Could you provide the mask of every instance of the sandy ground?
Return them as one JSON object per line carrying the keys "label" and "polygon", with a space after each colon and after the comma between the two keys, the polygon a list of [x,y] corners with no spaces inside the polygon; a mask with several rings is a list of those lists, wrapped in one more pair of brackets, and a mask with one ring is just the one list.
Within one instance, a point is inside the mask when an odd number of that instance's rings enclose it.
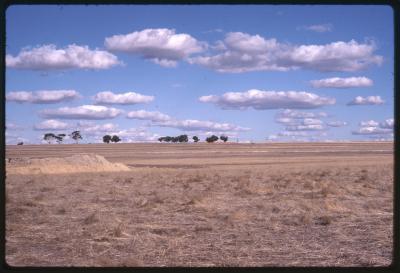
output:
{"label": "sandy ground", "polygon": [[[13,266],[388,266],[392,259],[393,172],[393,143],[358,143],[228,144],[107,144],[69,145],[27,145],[6,147],[6,261]],[[111,168],[117,166],[127,170]],[[69,173],[61,172],[67,168]]]}

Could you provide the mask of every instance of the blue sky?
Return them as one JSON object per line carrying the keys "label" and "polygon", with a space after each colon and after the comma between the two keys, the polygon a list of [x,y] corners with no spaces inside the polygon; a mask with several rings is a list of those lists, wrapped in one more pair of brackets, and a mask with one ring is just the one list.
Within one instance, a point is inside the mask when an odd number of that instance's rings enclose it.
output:
{"label": "blue sky", "polygon": [[156,141],[159,136],[186,134],[190,137],[196,135],[202,140],[210,134],[227,135],[234,141],[308,141],[393,139],[393,13],[389,6],[305,6],[295,5],[235,6],[33,6],[11,6],[6,13],[6,142],[11,145],[21,141],[28,143],[42,143],[43,133],[68,133],[80,129],[84,142],[100,142],[104,134],[118,134],[124,142]]}

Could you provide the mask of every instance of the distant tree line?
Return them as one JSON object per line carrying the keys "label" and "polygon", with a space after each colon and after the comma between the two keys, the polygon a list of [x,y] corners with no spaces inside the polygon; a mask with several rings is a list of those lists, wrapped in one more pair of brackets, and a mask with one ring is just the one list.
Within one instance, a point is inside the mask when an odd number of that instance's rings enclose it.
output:
{"label": "distant tree line", "polygon": [[[188,142],[188,137],[185,133],[184,135],[180,135],[175,137],[167,136],[158,138],[158,141],[161,142],[174,142],[172,143],[181,142]],[[227,142],[228,141],[228,137],[224,135],[222,135],[219,137],[215,135],[213,135],[211,136],[206,138],[205,141],[209,143],[212,143],[218,141],[219,139],[223,141],[223,142]],[[195,143],[199,142],[200,140],[197,136],[193,136],[192,138]]]}
{"label": "distant tree line", "polygon": [[158,138],[158,141],[161,142],[174,142],[172,143],[181,142],[188,142],[188,137],[185,133],[184,135],[181,135],[174,137],[169,136],[163,137]]}
{"label": "distant tree line", "polygon": [[[188,135],[184,134],[183,135],[175,136],[176,137],[168,136],[158,138],[158,142],[170,142],[175,143],[180,142],[180,143],[189,141]],[[53,141],[55,141],[59,144],[61,144],[66,136],[66,134],[62,133],[63,134],[46,133],[42,138],[50,144]],[[219,136],[213,135],[206,138],[205,141],[208,143],[212,143],[220,140],[224,142],[228,142],[228,137],[224,135]],[[112,135],[103,135],[103,143],[108,143],[112,142],[117,143],[121,141],[120,137],[116,135],[110,136]],[[82,138],[80,131],[74,131],[68,135],[78,143]],[[200,141],[199,137],[193,135],[192,140],[196,143]],[[22,145],[24,143],[18,143],[18,145]]]}
{"label": "distant tree line", "polygon": [[[44,133],[43,139],[49,143],[49,144],[53,141],[55,140],[58,144],[61,144],[66,136],[66,134],[62,133],[63,134],[46,133],[45,135]],[[82,140],[82,137],[80,133],[80,131],[73,131],[69,136],[76,141],[77,144],[81,138]]]}
{"label": "distant tree line", "polygon": [[117,143],[121,141],[121,139],[116,135],[110,136],[112,135],[104,135],[103,137],[103,141],[104,143],[108,143],[112,142]]}

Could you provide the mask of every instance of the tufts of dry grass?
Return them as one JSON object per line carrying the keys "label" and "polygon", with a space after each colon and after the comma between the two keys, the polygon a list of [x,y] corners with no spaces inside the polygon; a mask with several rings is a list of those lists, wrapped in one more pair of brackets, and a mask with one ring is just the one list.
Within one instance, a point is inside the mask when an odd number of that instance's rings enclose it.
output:
{"label": "tufts of dry grass", "polygon": [[[221,160],[225,165],[190,168],[185,157],[185,167],[179,167],[179,159],[172,153],[169,158],[151,158],[143,152],[143,159],[139,159],[140,150],[135,155],[135,160],[126,150],[120,160],[128,164],[130,160],[161,165],[163,161],[174,161],[178,167],[135,167],[131,172],[99,173],[37,176],[9,175],[6,181],[6,259],[8,264],[18,266],[93,266],[100,267],[185,266],[369,266],[385,266],[391,263],[392,237],[393,165],[389,158],[381,156],[359,157],[353,160],[354,156],[345,157],[328,155],[292,157],[283,162],[284,156],[264,159],[258,157],[256,161],[249,152],[246,156],[226,157],[215,153],[215,158],[198,158],[192,161],[204,164]],[[260,162],[265,164],[251,164],[247,162]]]}
{"label": "tufts of dry grass", "polygon": [[92,213],[88,216],[84,218],[83,222],[85,225],[89,225],[94,223],[99,222],[99,220],[96,214],[96,212],[94,212]]}

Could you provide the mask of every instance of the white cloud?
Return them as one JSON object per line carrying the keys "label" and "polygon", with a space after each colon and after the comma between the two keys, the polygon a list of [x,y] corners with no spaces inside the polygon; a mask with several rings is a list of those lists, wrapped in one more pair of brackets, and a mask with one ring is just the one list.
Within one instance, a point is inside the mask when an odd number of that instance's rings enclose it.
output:
{"label": "white cloud", "polygon": [[309,136],[310,134],[309,132],[299,131],[281,131],[283,132],[279,132],[277,135],[282,137],[295,136]]}
{"label": "white cloud", "polygon": [[155,125],[163,127],[167,127],[176,128],[181,130],[196,131],[207,131],[209,130],[221,132],[228,131],[247,131],[251,129],[243,127],[238,126],[228,123],[220,123],[209,121],[204,121],[189,119],[186,120],[169,120],[155,123]]}
{"label": "white cloud", "polygon": [[192,132],[188,131],[188,133],[193,134],[198,134],[196,135],[204,139],[212,135],[221,136],[221,135],[228,136],[228,137],[232,142],[235,137],[237,141],[240,131],[205,131],[201,132],[197,131]]}
{"label": "white cloud", "polygon": [[248,128],[238,126],[228,123],[221,123],[209,121],[204,121],[192,119],[180,120],[170,117],[170,116],[157,111],[151,111],[139,110],[137,111],[132,111],[127,114],[127,118],[137,119],[144,120],[148,120],[152,121],[151,126],[155,126],[175,128],[186,131],[211,131],[220,133],[223,132],[233,132],[244,131],[251,130]]}
{"label": "white cloud", "polygon": [[150,102],[154,100],[154,96],[148,96],[133,92],[129,92],[120,94],[114,94],[113,92],[107,91],[103,91],[105,92],[100,92],[95,95],[94,98],[94,103],[97,104],[117,104],[124,105],[133,104],[146,103]]}
{"label": "white cloud", "polygon": [[385,101],[379,96],[372,96],[364,97],[358,96],[350,102],[346,104],[350,106],[357,105],[380,105],[385,103]]}
{"label": "white cloud", "polygon": [[386,134],[390,134],[394,131],[391,129],[387,129],[376,127],[362,127],[357,130],[358,131],[353,131],[352,134],[357,135],[369,135]]}
{"label": "white cloud", "polygon": [[320,107],[326,105],[333,105],[336,101],[334,98],[322,97],[312,93],[292,91],[265,91],[254,89],[243,92],[230,92],[226,93],[221,96],[212,95],[199,97],[200,102],[210,102],[215,104],[224,109],[246,109],[251,107],[258,110],[286,108],[299,109],[307,109]]}
{"label": "white cloud", "polygon": [[331,122],[327,122],[326,125],[332,127],[342,127],[347,125],[347,122],[343,121],[329,121]]}
{"label": "white cloud", "polygon": [[161,28],[159,29],[145,29],[141,31],[137,31],[123,35],[114,35],[105,39],[105,45],[108,50],[137,54],[162,66],[171,67],[175,67],[178,61],[186,58],[192,54],[201,52],[206,48],[206,44],[198,41],[188,34],[182,33],[177,35],[174,29],[169,29]]}
{"label": "white cloud", "polygon": [[34,129],[37,130],[61,130],[70,128],[70,125],[67,123],[52,119],[48,120],[46,120],[38,124],[34,125]]}
{"label": "white cloud", "polygon": [[306,118],[302,120],[302,124],[307,126],[310,125],[321,125],[324,123],[321,120],[312,118]]}
{"label": "white cloud", "polygon": [[379,126],[382,128],[394,129],[394,119],[386,119],[386,120],[380,123]]}
{"label": "white cloud", "polygon": [[379,126],[379,122],[372,120],[368,120],[370,121],[362,121],[358,124],[362,127],[375,127]]}
{"label": "white cloud", "polygon": [[81,131],[87,135],[102,135],[105,133],[109,133],[117,130],[118,129],[118,125],[112,123],[98,124],[97,124],[93,122],[83,121],[79,121],[77,124],[77,128]]}
{"label": "white cloud", "polygon": [[285,128],[288,131],[318,131],[325,130],[325,128],[323,125],[319,124],[310,124],[308,125],[290,125]]}
{"label": "white cloud", "polygon": [[303,131],[281,131],[274,135],[270,135],[268,138],[269,141],[291,141],[289,142],[296,141],[306,142],[315,141],[323,141],[322,137],[328,136],[327,135],[327,133],[323,131],[315,130],[307,130]]}
{"label": "white cloud", "polygon": [[161,135],[150,132],[143,128],[131,128],[127,129],[117,130],[110,133],[111,135],[115,135],[119,136],[122,140],[122,142],[132,143],[137,142],[156,142],[160,136]]}
{"label": "white cloud", "polygon": [[40,46],[30,49],[25,48],[15,57],[8,54],[6,56],[6,66],[12,68],[20,69],[41,70],[70,69],[76,68],[85,69],[107,69],[120,64],[117,57],[109,52],[96,49],[94,50],[89,49],[88,46],[80,46],[73,44],[66,47],[58,49],[55,45],[52,44]]}
{"label": "white cloud", "polygon": [[127,118],[145,120],[150,120],[154,122],[167,121],[171,119],[171,117],[167,115],[157,111],[151,111],[139,110],[137,111],[132,111],[127,114]]}
{"label": "white cloud", "polygon": [[92,105],[84,105],[76,107],[63,107],[56,109],[46,109],[41,111],[40,114],[43,117],[48,118],[71,119],[87,119],[91,120],[110,119],[114,118],[121,114],[123,111],[119,109],[113,108],[109,108],[104,106]]}
{"label": "white cloud", "polygon": [[312,125],[322,125],[323,123],[320,119],[310,118],[296,118],[282,117],[278,117],[274,120],[277,122],[286,125],[307,125],[305,126]]}
{"label": "white cloud", "polygon": [[319,80],[316,80],[310,81],[311,85],[316,88],[345,88],[364,87],[368,87],[373,85],[373,81],[370,79],[366,77],[353,77],[343,78],[336,77],[332,78],[328,78]]}
{"label": "white cloud", "polygon": [[21,91],[9,92],[6,96],[7,101],[13,101],[19,103],[26,103],[24,102],[39,104],[47,104],[63,102],[72,100],[80,97],[79,93],[74,90],[42,90],[38,91],[32,92],[25,91]]}
{"label": "white cloud", "polygon": [[303,29],[320,33],[328,32],[332,31],[333,27],[333,25],[331,24],[319,24],[317,25],[312,25],[300,27],[299,29]]}
{"label": "white cloud", "polygon": [[12,122],[7,121],[6,124],[6,130],[10,130],[14,131],[19,130],[23,130],[24,128],[25,127],[16,124]]}
{"label": "white cloud", "polygon": [[298,119],[287,117],[276,117],[275,120],[278,124],[279,123],[287,125],[294,125],[298,124]]}
{"label": "white cloud", "polygon": [[15,145],[20,142],[23,142],[24,144],[28,144],[30,143],[29,139],[22,137],[19,136],[14,134],[10,134],[7,130],[5,133],[6,144],[9,145]]}
{"label": "white cloud", "polygon": [[348,42],[340,41],[322,45],[294,45],[278,42],[275,38],[267,39],[259,35],[252,35],[240,32],[231,32],[226,34],[224,41],[218,41],[215,48],[221,52],[209,55],[194,57],[188,59],[189,63],[201,65],[220,72],[235,73],[240,73],[252,71],[286,71],[296,69],[307,69],[321,71],[332,71],[351,72],[361,70],[375,64],[380,66],[384,57],[374,54],[376,47],[373,42],[361,44],[352,39]]}
{"label": "white cloud", "polygon": [[390,118],[391,119],[387,119],[382,122],[377,122],[373,120],[359,122],[361,127],[357,130],[352,132],[353,135],[393,135],[394,123],[394,119]]}
{"label": "white cloud", "polygon": [[290,118],[295,119],[314,118],[320,118],[329,116],[324,112],[307,112],[289,109],[285,109],[280,111],[279,111],[276,116],[278,118]]}

